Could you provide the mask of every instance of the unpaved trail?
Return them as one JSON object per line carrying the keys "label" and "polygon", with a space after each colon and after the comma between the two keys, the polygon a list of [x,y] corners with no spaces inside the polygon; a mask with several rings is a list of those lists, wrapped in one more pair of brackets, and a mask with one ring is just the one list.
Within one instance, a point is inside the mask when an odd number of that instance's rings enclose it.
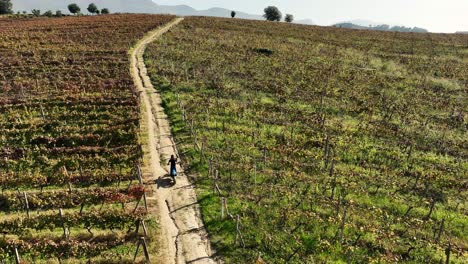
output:
{"label": "unpaved trail", "polygon": [[169,123],[163,109],[160,96],[154,88],[147,74],[147,70],[144,62],[143,55],[147,45],[181,22],[184,18],[178,18],[168,24],[151,32],[139,41],[131,53],[131,71],[136,87],[141,93],[140,97],[143,108],[142,114],[144,118],[140,132],[142,136],[145,163],[143,171],[145,184],[151,190],[148,194],[148,201],[150,212],[156,214],[159,227],[158,254],[157,259],[151,259],[152,263],[176,264],[189,263],[217,263],[213,258],[207,233],[201,220],[200,212],[194,188],[187,178],[180,166],[176,167],[178,171],[177,182],[174,186],[168,176],[168,166],[161,164],[166,164],[172,154],[177,155],[177,150],[171,134]]}

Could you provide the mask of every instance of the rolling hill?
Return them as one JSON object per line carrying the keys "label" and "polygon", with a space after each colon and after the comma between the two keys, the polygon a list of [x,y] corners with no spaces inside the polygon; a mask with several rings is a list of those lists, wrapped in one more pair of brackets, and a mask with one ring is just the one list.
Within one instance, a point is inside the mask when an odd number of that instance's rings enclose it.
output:
{"label": "rolling hill", "polygon": [[[332,27],[301,26],[289,24],[201,17],[190,17],[149,47],[146,54],[148,71],[161,94],[181,153],[197,186],[204,222],[216,252],[224,257],[225,263],[254,263],[259,254],[268,263],[468,263],[468,245],[466,204],[468,193],[466,188],[468,163],[466,110],[468,106],[466,87],[467,70],[466,35],[394,33],[386,31],[354,30]],[[224,219],[220,207],[224,202]]]}

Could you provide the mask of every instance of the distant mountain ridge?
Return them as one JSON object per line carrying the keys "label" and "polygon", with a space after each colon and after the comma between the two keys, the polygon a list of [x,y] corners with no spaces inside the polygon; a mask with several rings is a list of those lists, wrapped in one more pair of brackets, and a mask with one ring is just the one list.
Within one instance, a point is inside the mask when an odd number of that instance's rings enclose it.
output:
{"label": "distant mountain ridge", "polygon": [[[138,13],[161,14],[172,14],[182,16],[200,16],[231,17],[231,10],[216,7],[205,10],[197,10],[187,5],[177,5],[173,6],[165,5],[159,5],[151,0],[66,0],[12,0],[13,6],[13,11],[18,12],[25,11],[29,12],[33,9],[38,9],[42,12],[49,10],[53,11],[60,10],[64,13],[69,13],[67,6],[71,3],[75,3],[79,5],[82,13],[88,13],[86,9],[90,3],[95,3],[100,8],[108,8],[113,13]],[[414,27],[410,28],[399,25],[391,26],[384,24],[378,24],[372,21],[364,20],[354,20],[336,24],[334,26],[338,27],[359,29],[391,31],[410,32],[428,32],[426,29]],[[263,16],[236,11],[236,18],[259,20],[264,20]],[[293,23],[311,25],[316,25],[311,19],[295,20]]]}
{"label": "distant mountain ridge", "polygon": [[[111,12],[130,13],[170,14],[182,16],[200,16],[231,17],[231,10],[216,7],[205,10],[197,10],[187,5],[177,5],[173,6],[165,5],[159,5],[150,0],[71,0],[67,1],[59,0],[12,0],[14,12],[25,11],[29,12],[33,9],[38,9],[43,12],[49,10],[55,11],[60,10],[65,13],[68,13],[68,4],[75,3],[79,5],[82,13],[87,13],[86,9],[90,3],[95,3],[100,8],[109,8]],[[259,15],[249,14],[244,12],[236,11],[236,18],[259,20],[264,20],[263,16]],[[295,23],[304,24],[315,24],[312,20],[308,19],[295,21]]]}
{"label": "distant mountain ridge", "polygon": [[416,27],[410,28],[412,27],[398,26],[392,26],[385,24],[378,25],[374,26],[371,25],[367,26],[358,25],[353,23],[347,22],[343,22],[345,23],[339,23],[332,26],[343,28],[353,29],[372,30],[382,31],[403,32],[408,32],[423,33],[427,33],[428,31],[427,29]]}
{"label": "distant mountain ridge", "polygon": [[[87,13],[86,9],[90,3],[95,3],[100,8],[109,8],[112,13],[140,13],[163,14],[172,14],[182,16],[207,16],[230,17],[231,13],[231,10],[220,8],[212,8],[205,10],[198,10],[186,5],[166,6],[168,5],[159,5],[150,0],[71,0],[67,1],[59,0],[12,0],[14,11],[27,11],[29,12],[33,9],[38,9],[42,11],[50,10],[54,11],[59,10],[68,14],[68,4],[75,3],[81,7],[81,13]],[[236,11],[236,18],[253,19],[263,19],[263,17],[259,15],[253,15],[246,13]]]}
{"label": "distant mountain ridge", "polygon": [[145,13],[158,13],[158,6],[154,4],[151,0],[70,0],[66,1],[62,0],[12,0],[14,11],[25,11],[29,12],[33,9],[38,9],[43,12],[49,10],[55,11],[60,10],[65,13],[69,13],[67,6],[71,3],[76,3],[81,9],[81,13],[87,13],[86,9],[90,3],[95,3],[100,8],[109,8],[111,12]]}

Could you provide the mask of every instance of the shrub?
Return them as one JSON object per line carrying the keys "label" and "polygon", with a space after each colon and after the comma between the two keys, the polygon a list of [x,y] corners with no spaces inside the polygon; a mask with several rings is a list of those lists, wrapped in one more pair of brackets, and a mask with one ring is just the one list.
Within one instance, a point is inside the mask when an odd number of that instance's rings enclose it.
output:
{"label": "shrub", "polygon": [[41,15],[41,11],[38,9],[33,9],[31,12],[34,16],[39,17]]}
{"label": "shrub", "polygon": [[49,11],[44,12],[43,16],[52,17],[53,15],[52,11],[51,10],[47,10]]}
{"label": "shrub", "polygon": [[108,8],[104,8],[101,10],[101,14],[109,14],[110,12]]}
{"label": "shrub", "polygon": [[292,21],[293,23],[294,18],[295,17],[291,14],[286,14],[285,18],[285,22],[291,23]]}
{"label": "shrub", "polygon": [[236,12],[234,11],[231,12],[231,16],[233,19],[236,15]]}

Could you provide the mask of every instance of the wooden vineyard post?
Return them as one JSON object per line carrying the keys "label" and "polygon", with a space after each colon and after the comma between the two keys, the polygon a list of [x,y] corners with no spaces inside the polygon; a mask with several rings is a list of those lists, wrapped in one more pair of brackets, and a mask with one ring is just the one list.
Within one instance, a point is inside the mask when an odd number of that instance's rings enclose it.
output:
{"label": "wooden vineyard post", "polygon": [[135,262],[140,246],[143,247],[144,255],[145,255],[146,263],[150,263],[150,259],[148,250],[146,240],[144,237],[140,237],[139,241],[137,242],[137,246],[134,257],[133,262]]}
{"label": "wooden vineyard post", "polygon": [[203,139],[201,143],[200,154],[200,163],[203,162],[204,158],[204,142]]}
{"label": "wooden vineyard post", "polygon": [[218,172],[219,174],[218,170],[215,170],[215,172],[213,182],[213,193],[216,193],[217,182],[218,176]]}
{"label": "wooden vineyard post", "polygon": [[140,225],[143,229],[144,235],[146,238],[148,235],[148,234],[145,222],[144,220],[140,220],[140,219],[136,221],[136,232],[134,233],[138,234],[140,227]]}
{"label": "wooden vineyard post", "polygon": [[136,229],[135,233],[138,234],[140,226],[140,221],[142,220],[139,219],[137,220],[136,221],[135,225]]}
{"label": "wooden vineyard post", "polygon": [[240,241],[244,249],[245,247],[245,243],[242,235],[240,231],[240,216],[238,215],[236,215],[236,230],[235,243],[236,245],[239,237],[240,239]]}
{"label": "wooden vineyard post", "polygon": [[239,222],[240,218],[239,215],[236,215],[236,229],[235,242],[233,243],[237,244],[238,238]]}
{"label": "wooden vineyard post", "polygon": [[224,198],[224,206],[226,214],[230,219],[234,219],[233,215],[231,215],[229,211],[227,202],[227,198]]}
{"label": "wooden vineyard post", "polygon": [[[137,167],[138,178],[139,184],[143,185],[142,174],[141,167],[139,164]],[[148,212],[147,198],[146,193],[145,191],[143,194],[143,198],[146,212]],[[138,203],[137,206],[138,208]],[[135,209],[136,211],[136,208]]]}
{"label": "wooden vineyard post", "polygon": [[64,165],[62,168],[63,172],[66,177],[68,181],[68,189],[70,193],[72,190],[70,179],[70,176],[66,167]]}
{"label": "wooden vineyard post", "polygon": [[333,179],[332,186],[331,197],[330,197],[333,201],[334,197],[335,191],[337,183],[337,176],[335,172]]}
{"label": "wooden vineyard post", "polygon": [[445,251],[446,259],[445,264],[450,264],[450,259],[451,249],[452,245],[450,241],[449,244]]}
{"label": "wooden vineyard post", "polygon": [[218,185],[215,183],[214,187],[216,192],[217,192],[219,196],[222,196],[221,191]]}
{"label": "wooden vineyard post", "polygon": [[40,107],[42,119],[43,117],[44,121],[46,117],[45,116],[44,109],[41,103]]}
{"label": "wooden vineyard post", "polygon": [[441,223],[440,224],[439,228],[437,232],[436,240],[436,244],[439,244],[441,235],[443,231],[445,220],[446,219],[442,219]]}
{"label": "wooden vineyard post", "polygon": [[221,197],[221,220],[225,219],[224,218],[224,212],[225,202],[225,198],[223,197]]}
{"label": "wooden vineyard post", "polygon": [[143,184],[143,181],[141,175],[141,169],[140,165],[137,165],[137,175],[139,183],[139,184]]}
{"label": "wooden vineyard post", "polygon": [[336,218],[338,218],[341,204],[341,201],[345,199],[344,198],[342,195],[340,198],[339,196],[337,200],[336,213]]}
{"label": "wooden vineyard post", "polygon": [[27,214],[28,219],[30,216],[30,211],[29,206],[28,197],[26,192],[23,192],[24,197],[25,201],[25,207]]}
{"label": "wooden vineyard post", "polygon": [[83,178],[83,169],[80,163],[79,167],[80,177]]}
{"label": "wooden vineyard post", "polygon": [[145,221],[143,220],[141,220],[141,224],[144,232],[145,237],[149,236],[148,235],[147,229],[145,223]]}
{"label": "wooden vineyard post", "polygon": [[334,176],[332,184],[331,196],[329,197],[332,199],[334,198],[335,190],[337,181],[337,177],[335,173],[334,175],[334,167],[335,159],[333,158],[332,160],[330,169],[329,174],[330,177]]}
{"label": "wooden vineyard post", "polygon": [[147,264],[148,263],[150,263],[150,259],[147,247],[146,239],[143,236],[141,239],[142,243],[145,256]]}
{"label": "wooden vineyard post", "polygon": [[208,177],[212,175],[213,165],[213,161],[211,157],[209,160],[209,162]]}
{"label": "wooden vineyard post", "polygon": [[141,241],[137,241],[137,246],[134,256],[133,262],[135,262],[141,243],[139,242]]}
{"label": "wooden vineyard post", "polygon": [[21,262],[19,253],[17,248],[16,245],[14,249],[15,257],[15,262],[16,264],[20,264]]}
{"label": "wooden vineyard post", "polygon": [[200,147],[199,147],[197,142],[198,140],[197,133],[195,129],[192,131],[194,131],[193,134],[194,145],[194,149],[200,149]]}
{"label": "wooden vineyard post", "polygon": [[63,215],[63,210],[61,207],[59,210],[59,214],[61,219],[63,231],[63,235],[67,240],[69,233],[69,231],[67,234],[67,228],[65,224],[65,221]]}
{"label": "wooden vineyard post", "polygon": [[190,128],[192,136],[194,135],[194,122],[193,118],[191,119]]}

